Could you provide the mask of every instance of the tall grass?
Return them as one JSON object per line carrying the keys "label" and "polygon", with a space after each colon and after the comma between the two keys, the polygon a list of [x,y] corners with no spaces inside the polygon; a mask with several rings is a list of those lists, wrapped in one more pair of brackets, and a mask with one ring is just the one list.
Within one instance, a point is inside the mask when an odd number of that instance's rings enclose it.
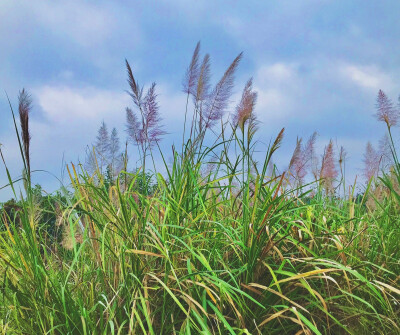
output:
{"label": "tall grass", "polygon": [[[392,176],[384,175],[380,181],[390,190],[389,196],[374,201],[377,205],[373,211],[366,204],[368,193],[359,201],[352,195],[340,198],[315,184],[315,196],[299,185],[292,187],[286,174],[271,168],[271,159],[283,139],[284,129],[276,133],[261,164],[254,161],[256,121],[253,111],[256,95],[252,94],[251,81],[247,83],[233,123],[217,123],[225,111],[233,83],[233,76],[241,54],[234,61],[213,90],[208,90],[209,84],[204,64],[198,64],[199,44],[189,67],[185,89],[194,106],[190,134],[183,143],[181,153],[175,150],[172,163],[165,163],[166,175],[155,174],[156,186],[149,192],[145,168],[132,173],[124,171],[111,183],[98,171],[92,176],[82,166],[68,165],[71,191],[63,189],[52,198],[51,206],[28,185],[25,196],[19,195],[18,210],[1,210],[1,222],[4,228],[0,233],[0,332],[7,334],[358,334],[396,334],[400,332],[399,297],[399,193],[395,186],[400,180],[397,160]],[[146,153],[158,149],[158,141],[151,142],[147,132],[139,141],[144,166]],[[135,104],[140,105],[141,91],[127,62]],[[56,220],[52,223],[63,233],[61,237],[49,229],[45,218],[50,212]],[[16,190],[9,170],[9,186]],[[213,131],[217,134],[210,140],[204,140]],[[145,115],[141,129],[146,129]]]}

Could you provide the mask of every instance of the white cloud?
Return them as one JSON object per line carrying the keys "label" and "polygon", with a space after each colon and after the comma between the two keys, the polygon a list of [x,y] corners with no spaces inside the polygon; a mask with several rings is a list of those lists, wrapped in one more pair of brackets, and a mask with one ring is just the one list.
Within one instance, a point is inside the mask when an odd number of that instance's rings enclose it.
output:
{"label": "white cloud", "polygon": [[290,101],[290,97],[284,94],[280,91],[276,89],[264,89],[255,87],[258,92],[257,115],[261,120],[280,119],[287,117],[289,113]]}
{"label": "white cloud", "polygon": [[277,120],[281,121],[287,119],[291,113],[294,113],[294,104],[300,93],[301,87],[299,84],[300,79],[298,73],[296,64],[279,62],[269,65],[263,65],[257,70],[254,82],[255,84],[255,89],[258,93],[258,101],[256,109],[257,114],[260,120],[264,122],[268,121]]}
{"label": "white cloud", "polygon": [[363,66],[351,64],[346,64],[341,66],[340,67],[340,71],[344,77],[350,80],[359,86],[366,89],[370,89],[374,91],[381,89],[390,89],[393,87],[393,83],[389,75],[388,75],[382,71],[377,67],[373,65],[371,66]]}
{"label": "white cloud", "polygon": [[86,122],[98,122],[102,119],[116,120],[121,119],[116,115],[124,115],[124,109],[129,103],[129,96],[124,92],[103,90],[92,87],[79,88],[75,88],[64,86],[43,86],[33,91],[38,103],[42,110],[46,119],[53,123],[60,124]]}
{"label": "white cloud", "polygon": [[[125,107],[132,106],[132,101],[128,94],[123,91],[116,91],[101,89],[90,87],[77,88],[68,86],[43,86],[33,90],[35,103],[40,107],[44,119],[44,123],[49,125],[67,127],[71,126],[79,128],[82,124],[88,129],[96,128],[102,119],[113,127],[115,126],[123,130],[125,121]],[[185,94],[178,92],[168,85],[161,84],[156,87],[160,109],[160,114],[167,129],[179,130],[183,124],[186,102],[186,98]]]}
{"label": "white cloud", "polygon": [[274,64],[266,66],[266,65],[262,66],[257,72],[257,81],[261,83],[284,84],[292,84],[295,79],[296,75],[296,69],[294,65],[280,62]]}

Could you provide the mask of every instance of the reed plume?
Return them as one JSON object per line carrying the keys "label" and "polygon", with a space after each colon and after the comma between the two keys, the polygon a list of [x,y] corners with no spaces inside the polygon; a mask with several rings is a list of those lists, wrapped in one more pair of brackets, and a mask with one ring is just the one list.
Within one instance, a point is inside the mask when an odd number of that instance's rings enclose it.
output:
{"label": "reed plume", "polygon": [[206,102],[206,107],[204,116],[205,120],[205,128],[211,128],[215,125],[216,121],[222,118],[225,112],[228,105],[234,83],[234,76],[240,61],[243,53],[240,53],[234,60],[225,72],[223,76],[217,84],[211,93],[209,98]]}
{"label": "reed plume", "polygon": [[386,123],[389,129],[393,126],[395,126],[398,122],[399,116],[399,109],[395,108],[391,100],[386,95],[382,90],[379,90],[377,100],[376,106],[377,110],[376,114],[375,114],[378,120]]}
{"label": "reed plume", "polygon": [[236,111],[234,115],[233,120],[235,126],[239,126],[242,131],[244,131],[245,124],[248,120],[250,123],[254,123],[256,119],[254,114],[254,110],[257,99],[257,92],[253,91],[253,83],[251,77],[247,82],[243,90],[242,96],[240,102],[236,108]]}
{"label": "reed plume", "polygon": [[195,107],[195,112],[194,117],[192,122],[191,137],[193,132],[195,126],[196,128],[196,122],[200,134],[203,130],[203,127],[205,123],[204,116],[204,102],[209,98],[210,92],[210,58],[209,54],[206,54],[203,59],[200,69],[199,74],[197,81],[196,89],[194,91],[193,99]]}
{"label": "reed plume", "polygon": [[163,128],[161,124],[162,119],[159,113],[159,108],[157,100],[157,95],[155,92],[156,83],[152,83],[151,87],[149,88],[147,93],[144,99],[143,110],[143,131],[147,142],[151,145],[155,142],[159,141],[166,133]]}
{"label": "reed plume", "polygon": [[363,160],[364,164],[363,174],[366,179],[367,182],[369,182],[371,178],[375,177],[379,171],[379,167],[381,159],[381,155],[377,152],[370,142],[368,142],[366,146],[366,151],[365,151]]}
{"label": "reed plume", "polygon": [[196,94],[196,82],[198,81],[199,75],[199,61],[200,45],[200,41],[199,41],[196,46],[189,66],[187,69],[183,82],[183,92],[187,93],[188,94],[192,94],[194,97]]}
{"label": "reed plume", "polygon": [[284,135],[285,128],[282,128],[280,132],[278,134],[271,148],[275,149],[273,150],[275,151],[279,148],[282,142]]}
{"label": "reed plume", "polygon": [[300,181],[301,177],[299,176],[303,175],[302,168],[303,164],[302,159],[302,150],[301,146],[302,140],[301,138],[297,138],[296,141],[296,145],[289,164],[289,168],[290,176],[295,179]]}
{"label": "reed plume", "polygon": [[143,143],[142,133],[141,132],[140,123],[136,115],[132,110],[131,108],[127,107],[126,110],[126,131],[130,140],[134,142],[137,145]]}
{"label": "reed plume", "polygon": [[146,154],[149,149],[154,165],[154,160],[151,151],[152,145],[158,142],[166,132],[165,132],[161,123],[162,119],[159,113],[159,108],[157,100],[156,87],[156,83],[153,83],[148,90],[145,96],[143,98],[143,88],[140,88],[133,75],[133,72],[127,60],[126,64],[128,76],[128,83],[131,90],[128,94],[132,97],[133,101],[137,108],[140,115],[138,117],[131,108],[126,108],[126,130],[130,138],[140,149],[143,155],[143,174],[145,170]]}
{"label": "reed plume", "polygon": [[[197,105],[196,102],[198,94],[197,93],[199,87],[203,81],[204,76],[203,65],[202,66],[201,71],[199,67],[200,47],[200,42],[198,42],[193,53],[190,65],[187,69],[183,81],[183,92],[187,93],[185,113],[184,126],[182,141],[182,151],[185,142],[186,126],[188,109],[189,97],[191,95],[195,101],[195,105]],[[192,135],[194,123],[194,119],[192,122],[191,133],[190,138]]]}
{"label": "reed plume", "polygon": [[317,136],[317,132],[314,132],[310,137],[306,144],[306,145],[304,149],[304,153],[303,153],[305,161],[310,162],[310,165],[312,160],[315,155],[315,144]]}
{"label": "reed plume", "polygon": [[267,158],[268,164],[271,160],[271,158],[274,152],[280,148],[282,141],[283,141],[285,128],[282,128],[280,132],[279,132],[272,145],[270,148]]}
{"label": "reed plume", "polygon": [[117,176],[121,170],[123,163],[122,154],[120,151],[120,142],[116,128],[113,128],[110,134],[109,134],[107,126],[103,120],[98,131],[95,143],[91,147],[87,147],[86,152],[85,167],[92,175],[98,168],[102,174],[104,172],[103,168],[105,167],[110,170],[112,176]]}
{"label": "reed plume", "polygon": [[120,151],[120,140],[118,134],[117,129],[114,127],[111,132],[110,138],[109,149],[109,164],[111,165],[111,169],[112,173],[114,176],[118,176],[123,167],[123,155]]}
{"label": "reed plume", "polygon": [[322,182],[324,186],[326,193],[333,193],[334,189],[333,188],[333,183],[338,174],[335,164],[333,144],[334,143],[331,139],[328,145],[325,149],[322,161],[320,173],[320,179],[322,179]]}
{"label": "reed plume", "polygon": [[97,155],[98,160],[101,173],[103,173],[103,167],[107,167],[109,159],[110,143],[110,138],[107,126],[104,121],[103,121],[98,131],[98,134],[96,138],[95,148]]}
{"label": "reed plume", "polygon": [[31,135],[29,129],[29,115],[31,111],[32,105],[32,101],[31,97],[24,88],[19,93],[19,98],[18,96],[19,104],[19,112],[21,129],[21,133],[23,149],[24,156],[26,164],[26,174],[29,181],[31,176],[30,159],[30,145]]}
{"label": "reed plume", "polygon": [[[209,95],[210,83],[210,58],[209,54],[206,54],[203,59],[200,69],[196,87],[196,91],[195,89],[193,97],[194,95],[195,104],[197,104],[206,100]],[[199,106],[200,108],[201,110],[201,106]]]}
{"label": "reed plume", "polygon": [[299,185],[302,185],[305,177],[307,175],[307,171],[311,165],[313,160],[314,154],[315,149],[314,148],[317,135],[315,131],[304,146],[302,144],[302,139],[297,138],[296,146],[289,164],[289,171],[291,176],[297,181]]}
{"label": "reed plume", "polygon": [[125,61],[127,70],[128,78],[127,80],[130,87],[131,91],[127,91],[127,92],[132,98],[135,105],[139,108],[141,108],[142,102],[143,90],[143,86],[141,89],[138,83],[135,79],[131,68],[130,65],[126,59]]}

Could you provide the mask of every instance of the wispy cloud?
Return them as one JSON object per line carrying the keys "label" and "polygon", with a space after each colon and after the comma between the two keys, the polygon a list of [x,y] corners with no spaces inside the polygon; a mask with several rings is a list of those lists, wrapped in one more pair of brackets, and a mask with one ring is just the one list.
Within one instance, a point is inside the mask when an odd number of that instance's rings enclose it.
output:
{"label": "wispy cloud", "polygon": [[257,107],[256,111],[259,117],[262,122],[277,122],[288,121],[288,117],[295,111],[296,107],[295,101],[298,101],[299,96],[301,95],[302,87],[300,84],[301,78],[299,75],[297,65],[289,63],[277,62],[277,63],[261,65],[257,71],[255,77],[255,88],[259,95]]}
{"label": "wispy cloud", "polygon": [[391,77],[387,74],[374,65],[366,66],[351,64],[344,64],[340,70],[343,76],[348,79],[352,81],[357,85],[368,90],[373,93],[382,88],[387,89],[392,89],[394,85]]}
{"label": "wispy cloud", "polygon": [[50,122],[57,125],[78,124],[85,122],[95,122],[105,118],[116,121],[124,119],[124,109],[129,102],[129,98],[127,94],[121,90],[119,91],[113,91],[91,87],[78,88],[63,86],[44,86],[33,90],[37,99],[37,103],[40,107],[45,118]]}

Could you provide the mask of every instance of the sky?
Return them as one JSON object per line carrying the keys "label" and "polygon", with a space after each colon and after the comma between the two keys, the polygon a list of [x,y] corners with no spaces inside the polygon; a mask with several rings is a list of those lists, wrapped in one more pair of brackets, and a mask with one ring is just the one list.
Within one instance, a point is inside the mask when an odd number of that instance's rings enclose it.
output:
{"label": "sky", "polygon": [[[19,89],[25,88],[32,94],[33,108],[30,116],[31,134],[31,164],[34,171],[33,182],[41,184],[46,192],[57,190],[65,163],[84,161],[86,146],[92,144],[102,121],[110,128],[117,127],[121,140],[125,140],[125,107],[133,105],[128,95],[124,60],[128,59],[139,83],[146,85],[156,82],[161,114],[168,135],[162,143],[162,149],[169,157],[172,143],[178,144],[182,134],[186,97],[182,90],[182,79],[197,41],[201,41],[202,52],[211,55],[212,80],[216,82],[233,59],[243,50],[244,56],[237,73],[232,105],[236,102],[247,80],[252,76],[259,99],[255,111],[261,123],[257,138],[261,152],[282,127],[286,128],[284,143],[273,161],[283,167],[288,164],[298,136],[308,138],[314,131],[318,132],[317,147],[321,155],[325,146],[332,138],[337,152],[342,145],[347,151],[347,179],[351,181],[362,173],[363,155],[367,141],[371,141],[376,147],[386,128],[374,118],[376,96],[380,88],[396,102],[400,91],[400,44],[398,38],[400,31],[400,1],[368,1],[307,0],[245,1],[162,0],[154,1],[55,1],[1,0],[0,6],[0,144],[13,178],[19,178],[22,168],[18,145],[5,91],[16,110]],[[5,169],[0,165],[0,188],[7,183]],[[9,187],[0,190],[0,202],[10,197]],[[135,149],[131,147],[131,162],[138,159]]]}

